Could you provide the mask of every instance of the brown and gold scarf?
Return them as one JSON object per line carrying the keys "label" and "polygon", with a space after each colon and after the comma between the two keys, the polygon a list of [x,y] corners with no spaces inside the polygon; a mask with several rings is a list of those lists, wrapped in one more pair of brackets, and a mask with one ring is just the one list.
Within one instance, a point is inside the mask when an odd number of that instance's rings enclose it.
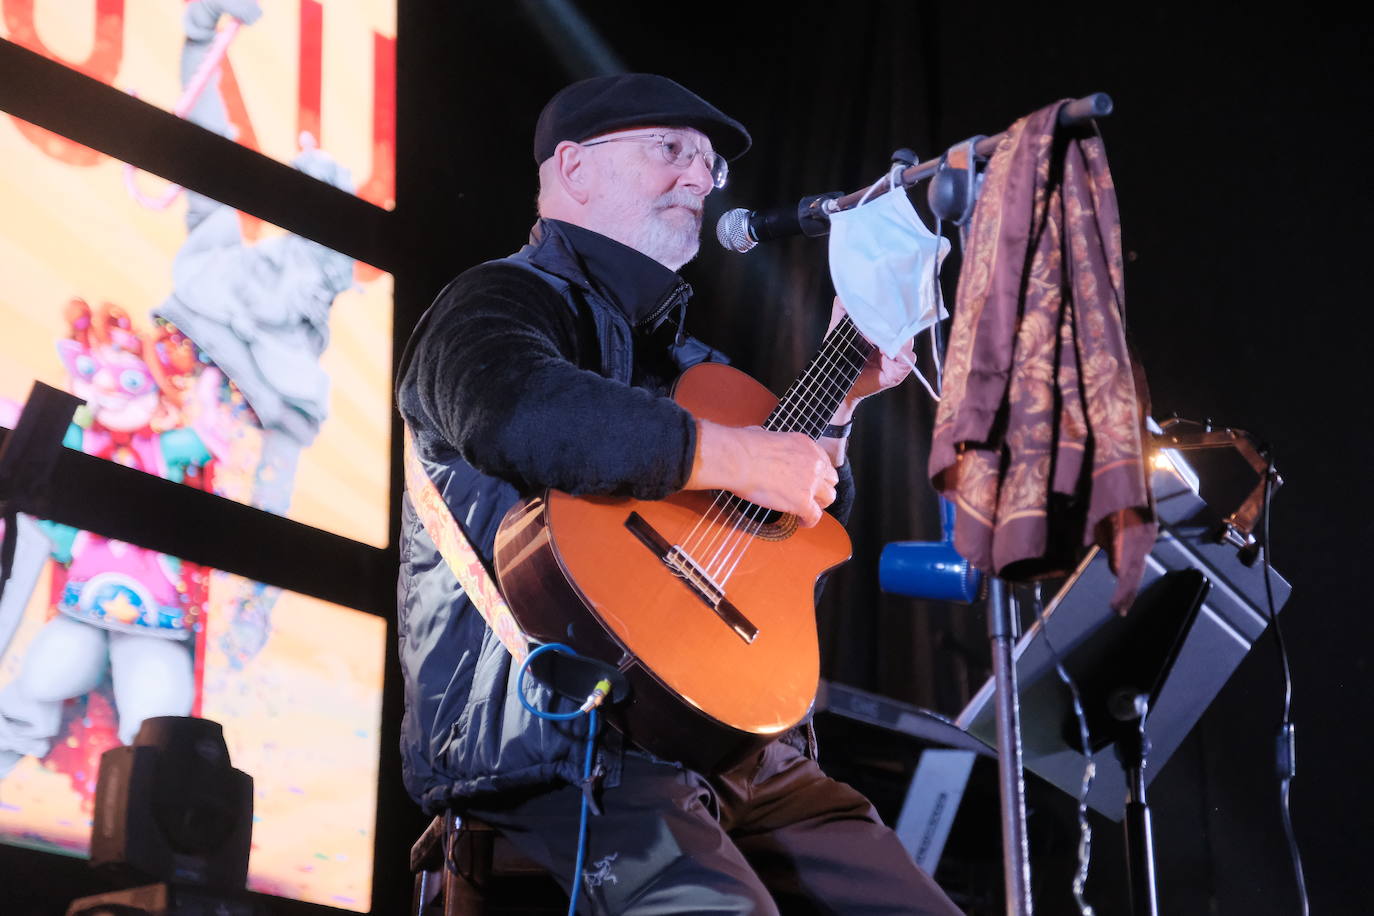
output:
{"label": "brown and gold scarf", "polygon": [[965,253],[929,467],[933,485],[956,503],[955,547],[975,566],[1012,581],[1066,574],[1093,541],[1107,551],[1119,583],[1112,605],[1123,613],[1132,601],[1156,534],[1142,448],[1142,421],[1147,408],[1143,376],[1136,379],[1123,331],[1123,283],[1119,220],[1113,185],[1101,139],[1079,127],[1055,135],[1059,102],[1016,122],[1005,134],[990,161]]}

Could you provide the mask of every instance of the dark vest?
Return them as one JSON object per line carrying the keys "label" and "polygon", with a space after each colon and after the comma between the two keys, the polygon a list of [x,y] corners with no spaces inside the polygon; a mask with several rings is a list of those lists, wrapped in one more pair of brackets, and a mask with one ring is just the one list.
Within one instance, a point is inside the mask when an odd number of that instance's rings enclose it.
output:
{"label": "dark vest", "polygon": [[[407,701],[401,736],[404,781],[409,792],[429,814],[472,797],[533,785],[580,780],[583,722],[552,722],[529,715],[513,694],[512,659],[466,597],[421,524],[408,498],[403,498],[398,589],[398,630]],[[634,370],[633,328],[619,308],[598,292],[556,232],[547,232],[535,242],[499,262],[538,274],[563,298],[574,315],[584,341],[594,337],[595,351],[584,346],[583,363],[596,353],[599,364],[580,366],[629,385]],[[496,530],[507,511],[521,496],[511,484],[476,471],[450,446],[418,447],[420,459],[448,508],[490,570]],[[617,784],[622,746],[619,734],[607,728],[600,738],[598,760],[606,786]],[[680,336],[671,356],[680,370],[705,360],[725,361],[723,355],[697,340]],[[414,343],[427,326],[433,309],[420,318],[398,369],[398,378],[405,379]],[[556,709],[547,689],[532,680],[527,684],[526,695],[539,708]]]}

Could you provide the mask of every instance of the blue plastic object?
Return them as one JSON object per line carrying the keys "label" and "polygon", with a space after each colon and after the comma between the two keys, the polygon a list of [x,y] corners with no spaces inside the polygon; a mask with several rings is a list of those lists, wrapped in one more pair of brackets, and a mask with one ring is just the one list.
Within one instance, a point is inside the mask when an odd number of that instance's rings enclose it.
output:
{"label": "blue plastic object", "polygon": [[907,541],[890,543],[885,546],[879,560],[880,588],[885,592],[923,599],[969,603],[979,597],[984,573],[975,569],[953,547],[954,507],[948,500],[940,499],[943,539],[936,542]]}

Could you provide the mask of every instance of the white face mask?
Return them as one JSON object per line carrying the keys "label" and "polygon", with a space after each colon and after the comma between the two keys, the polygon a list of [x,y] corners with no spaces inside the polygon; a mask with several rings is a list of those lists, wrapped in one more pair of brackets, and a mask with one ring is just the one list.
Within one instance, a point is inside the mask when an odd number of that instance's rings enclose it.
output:
{"label": "white face mask", "polygon": [[937,271],[951,245],[948,240],[932,233],[917,214],[904,189],[898,187],[868,203],[832,214],[829,242],[830,269],[834,286],[856,327],[890,358],[896,358],[904,344],[925,329],[948,316],[937,291]]}

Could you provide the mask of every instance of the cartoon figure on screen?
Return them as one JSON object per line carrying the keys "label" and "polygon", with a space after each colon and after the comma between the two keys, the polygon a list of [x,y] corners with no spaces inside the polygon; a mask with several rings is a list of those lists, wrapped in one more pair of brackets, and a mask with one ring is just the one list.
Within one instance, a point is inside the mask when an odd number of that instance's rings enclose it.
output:
{"label": "cartoon figure on screen", "polygon": [[[251,479],[250,492],[238,495],[257,508],[283,515],[289,510],[301,452],[314,441],[329,411],[330,379],[319,361],[329,342],[329,317],[336,295],[353,287],[354,259],[298,235],[287,234],[252,243],[245,240],[239,215],[234,209],[190,190],[185,193],[187,237],[173,262],[173,291],[152,313],[175,327],[194,343],[199,358],[223,376],[249,408],[237,414],[261,442],[252,467],[243,469]],[[254,23],[263,13],[254,0],[194,0],[183,8],[184,45],[180,73],[187,119],[227,138],[235,134],[219,85],[218,62],[237,29]],[[232,619],[222,646],[232,666],[242,667],[260,650],[270,631],[270,613],[279,589],[246,582],[233,602]],[[350,172],[319,148],[314,136],[303,132],[293,167],[314,178],[349,192],[354,189]],[[225,16],[229,25],[216,30]]]}
{"label": "cartoon figure on screen", "polygon": [[[190,714],[196,697],[193,650],[207,593],[205,569],[146,549],[51,522],[38,523],[52,544],[52,615],[29,646],[17,678],[0,690],[0,777],[26,755],[44,758],[46,766],[71,774],[76,791],[89,799],[100,753],[119,742],[128,743],[147,716]],[[71,337],[57,344],[73,393],[84,399],[65,441],[66,445],[143,471],[204,488],[209,486],[214,458],[200,434],[182,424],[199,365],[186,338],[165,325],[146,335],[138,332],[123,309],[105,304],[94,311],[76,298],[66,308]],[[85,697],[83,710],[67,702]]]}
{"label": "cartoon figure on screen", "polygon": [[[177,327],[195,344],[206,363],[218,368],[242,393],[263,436],[250,502],[255,506],[282,515],[289,506],[300,452],[312,443],[328,413],[330,381],[319,361],[329,342],[329,313],[336,296],[353,285],[354,259],[292,233],[250,244],[244,239],[238,212],[201,194],[186,191],[186,237],[173,263],[173,292],[152,313]],[[220,89],[218,63],[234,30],[257,21],[263,12],[254,0],[192,0],[181,13],[186,36],[180,68],[186,118],[206,129],[230,138],[236,134]],[[323,182],[352,192],[351,173],[322,151],[314,137],[304,132],[294,167]],[[230,26],[216,31],[221,19],[227,17]]]}

